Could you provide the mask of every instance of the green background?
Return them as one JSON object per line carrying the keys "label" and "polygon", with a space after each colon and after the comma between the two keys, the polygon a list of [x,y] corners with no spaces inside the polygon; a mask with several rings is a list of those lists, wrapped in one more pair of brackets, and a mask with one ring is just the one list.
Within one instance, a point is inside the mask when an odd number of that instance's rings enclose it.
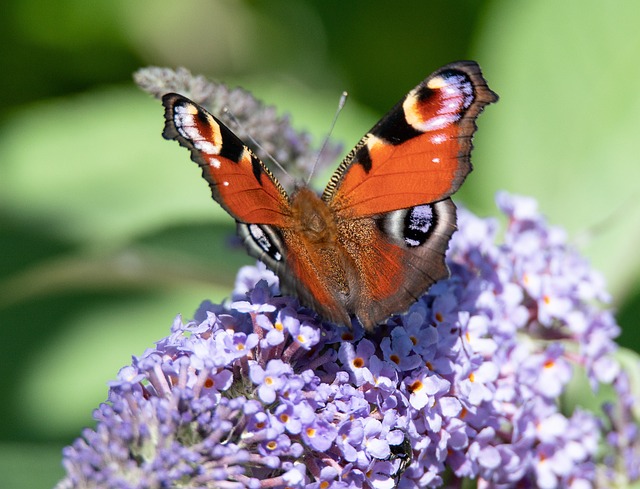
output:
{"label": "green background", "polygon": [[0,487],[51,487],[62,475],[60,450],[92,423],[91,410],[106,397],[106,384],[122,366],[166,334],[177,312],[189,318],[203,299],[219,301],[230,294],[236,268],[252,261],[242,252],[227,249],[235,225],[210,199],[208,189],[182,148],[161,139],[162,113],[161,104],[133,86],[131,72],[147,65],[182,67],[243,88],[292,115],[294,125],[322,137],[328,128],[342,90],[351,94],[334,133],[347,151],[378,118],[418,82],[439,66],[460,59],[478,60],[492,89],[502,97],[480,117],[473,158],[475,169],[456,199],[480,215],[496,215],[493,197],[497,189],[536,197],[551,223],[568,228],[571,241],[605,274],[623,330],[621,344],[640,351],[637,327],[640,310],[640,158],[637,150],[640,125],[640,2],[634,0],[610,2],[592,0],[484,1],[338,1],[88,0],[4,0],[0,17],[0,384]]}

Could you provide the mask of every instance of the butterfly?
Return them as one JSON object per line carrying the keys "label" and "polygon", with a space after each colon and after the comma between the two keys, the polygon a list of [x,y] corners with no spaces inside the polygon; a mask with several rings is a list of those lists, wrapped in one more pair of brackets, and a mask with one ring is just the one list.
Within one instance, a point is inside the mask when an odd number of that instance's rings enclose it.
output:
{"label": "butterfly", "polygon": [[222,122],[194,102],[176,93],[165,94],[162,99],[165,110],[164,138],[177,141],[190,151],[192,160],[199,165],[215,199],[237,222],[237,231],[250,254],[263,262],[279,276],[282,291],[297,295],[302,303],[314,309],[325,319],[334,323],[350,326],[355,316],[368,332],[393,314],[403,312],[438,280],[449,277],[444,255],[456,226],[456,208],[450,197],[461,185],[472,168],[470,158],[476,118],[487,104],[497,101],[497,95],[489,89],[478,65],[470,60],[446,65],[433,73],[412,90],[366,134],[340,164],[321,195],[302,182],[289,194],[260,159]]}

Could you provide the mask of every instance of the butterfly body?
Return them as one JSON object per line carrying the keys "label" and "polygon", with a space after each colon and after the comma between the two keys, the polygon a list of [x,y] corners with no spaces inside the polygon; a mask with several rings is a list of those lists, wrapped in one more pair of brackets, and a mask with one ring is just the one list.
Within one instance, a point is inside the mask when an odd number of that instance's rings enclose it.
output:
{"label": "butterfly body", "polygon": [[455,207],[449,197],[461,184],[471,169],[469,157],[476,118],[484,106],[498,99],[488,88],[477,65],[472,62],[460,62],[441,68],[414,89],[366,134],[340,165],[320,197],[306,185],[299,185],[289,196],[266,166],[221,122],[198,105],[175,93],[163,96],[166,122],[163,137],[176,140],[191,151],[191,158],[199,164],[216,200],[237,220],[239,233],[251,255],[262,261],[280,277],[283,290],[298,295],[302,301],[332,322],[349,325],[353,315],[369,330],[392,314],[403,311],[436,281],[449,275],[443,257],[456,226]]}

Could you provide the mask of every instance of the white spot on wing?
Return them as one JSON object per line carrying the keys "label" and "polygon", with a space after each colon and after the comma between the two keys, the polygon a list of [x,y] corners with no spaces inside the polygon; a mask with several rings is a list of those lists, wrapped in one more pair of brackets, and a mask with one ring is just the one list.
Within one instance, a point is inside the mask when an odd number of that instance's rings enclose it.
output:
{"label": "white spot on wing", "polygon": [[452,114],[443,115],[439,115],[435,117],[426,120],[419,124],[419,127],[413,126],[422,131],[432,131],[445,128],[452,123],[458,120],[459,116],[452,110]]}
{"label": "white spot on wing", "polygon": [[443,87],[443,91],[447,96],[452,97],[457,97],[459,94],[459,90],[458,86],[450,86]]}
{"label": "white spot on wing", "polygon": [[192,142],[195,148],[202,152],[206,154],[217,154],[218,152],[216,146],[211,142],[204,139],[197,140],[192,138]]}
{"label": "white spot on wing", "polygon": [[435,144],[440,144],[446,141],[446,137],[444,135],[440,134],[437,134],[431,137],[431,142]]}

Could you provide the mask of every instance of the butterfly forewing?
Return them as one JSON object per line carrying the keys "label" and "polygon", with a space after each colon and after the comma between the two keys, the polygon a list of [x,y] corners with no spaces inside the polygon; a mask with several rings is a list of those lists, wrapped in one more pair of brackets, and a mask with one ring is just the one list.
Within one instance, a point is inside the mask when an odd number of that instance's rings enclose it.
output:
{"label": "butterfly forewing", "polygon": [[201,167],[203,176],[210,185],[213,198],[230,214],[238,221],[257,224],[269,224],[284,227],[291,227],[288,196],[263,163],[222,123],[203,108],[181,95],[171,93],[164,96],[162,100],[165,107],[165,127],[163,135],[166,139],[174,139],[190,150],[192,160]]}
{"label": "butterfly forewing", "polygon": [[369,216],[441,200],[449,196],[457,190],[471,169],[469,158],[472,147],[471,140],[476,129],[475,120],[484,106],[497,100],[497,96],[488,88],[476,62],[457,62],[441,68],[416,87],[377,124],[345,159],[325,190],[323,198],[337,214],[346,217]]}

